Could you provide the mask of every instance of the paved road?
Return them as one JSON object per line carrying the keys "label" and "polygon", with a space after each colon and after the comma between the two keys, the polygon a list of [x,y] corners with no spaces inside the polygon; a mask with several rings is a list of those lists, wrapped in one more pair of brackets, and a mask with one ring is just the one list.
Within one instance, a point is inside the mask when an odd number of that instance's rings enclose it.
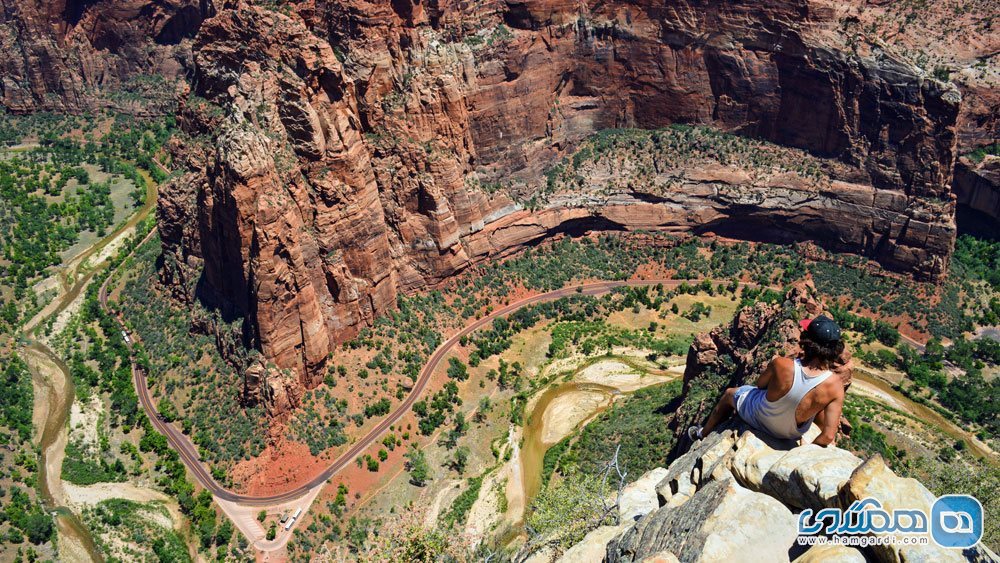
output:
{"label": "paved road", "polygon": [[[268,506],[289,501],[303,496],[314,488],[321,485],[351,462],[408,412],[423,392],[436,369],[463,337],[490,324],[496,319],[510,314],[525,306],[555,300],[573,295],[600,295],[620,287],[636,287],[662,284],[668,287],[674,287],[683,283],[698,284],[700,280],[653,279],[648,280],[610,281],[576,285],[526,298],[510,304],[468,325],[437,348],[425,365],[408,396],[396,409],[320,473],[308,482],[292,490],[279,494],[264,496],[242,495],[228,490],[216,482],[201,462],[196,448],[187,437],[175,427],[161,419],[148,389],[145,373],[132,362],[132,371],[135,388],[142,406],[154,427],[166,437],[170,446],[177,451],[180,457],[199,483],[217,497],[247,506]],[[122,320],[109,309],[107,303],[107,285],[110,275],[99,290],[100,307],[116,318],[123,328]],[[922,349],[923,345],[904,337],[908,341]],[[127,345],[132,351],[132,343]]]}
{"label": "paved road", "polygon": [[[573,295],[600,295],[619,287],[656,285],[675,286],[685,282],[696,283],[700,280],[662,280],[613,281],[592,283],[569,287],[526,298],[510,304],[468,325],[437,348],[422,370],[411,391],[403,403],[319,474],[307,483],[287,492],[266,496],[244,495],[232,492],[217,483],[201,462],[196,448],[187,437],[175,427],[161,419],[149,391],[145,373],[132,362],[132,372],[135,389],[144,410],[155,428],[166,437],[169,444],[178,454],[200,485],[219,498],[249,506],[267,506],[292,500],[304,495],[312,489],[322,484],[350,463],[409,411],[425,389],[436,369],[463,337],[491,323],[496,319],[510,314],[527,305],[550,301]],[[107,286],[110,276],[102,285],[99,292],[99,299],[102,309],[113,316],[124,329],[121,319],[108,306]],[[127,346],[132,352],[132,342]]]}

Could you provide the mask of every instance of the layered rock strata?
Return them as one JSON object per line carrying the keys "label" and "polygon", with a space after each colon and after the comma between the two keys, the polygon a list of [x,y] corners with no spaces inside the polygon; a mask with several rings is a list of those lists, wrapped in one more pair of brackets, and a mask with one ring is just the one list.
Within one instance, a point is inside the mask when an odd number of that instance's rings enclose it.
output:
{"label": "layered rock strata", "polygon": [[[404,1],[390,3],[315,1],[281,13],[233,1],[203,23],[194,45],[192,91],[182,97],[180,121],[187,136],[175,145],[176,161],[187,165],[183,175],[164,188],[159,208],[165,255],[164,279],[187,299],[197,299],[232,318],[245,317],[245,342],[281,368],[293,369],[309,385],[332,347],[391,307],[398,294],[437,284],[479,260],[497,257],[557,233],[607,229],[718,230],[751,230],[779,240],[817,239],[838,249],[864,253],[928,279],[945,272],[954,236],[954,203],[949,190],[960,96],[954,89],[885,54],[855,55],[822,42],[835,17],[824,5],[807,2],[695,4],[655,2],[566,4],[537,1],[429,4]],[[612,127],[658,128],[677,122],[697,122],[799,149],[851,168],[851,174],[820,190],[792,176],[749,181],[738,169],[707,171],[664,195],[637,185],[601,195],[566,193],[539,204],[547,170],[593,132]]]}
{"label": "layered rock strata", "polygon": [[175,86],[189,71],[191,38],[196,34],[203,19],[215,13],[212,0],[0,0],[0,105],[7,111],[18,113],[53,111],[75,113],[107,108],[132,114],[156,115],[173,111]]}

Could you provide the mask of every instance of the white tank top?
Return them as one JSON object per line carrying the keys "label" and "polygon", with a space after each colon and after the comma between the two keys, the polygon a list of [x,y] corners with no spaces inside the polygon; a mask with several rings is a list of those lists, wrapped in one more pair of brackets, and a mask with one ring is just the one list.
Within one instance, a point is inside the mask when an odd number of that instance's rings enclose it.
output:
{"label": "white tank top", "polygon": [[801,425],[797,425],[795,414],[798,406],[806,395],[832,375],[832,371],[827,370],[815,376],[810,377],[805,374],[800,362],[797,358],[794,362],[794,371],[792,387],[784,396],[773,402],[766,398],[766,390],[754,393],[749,393],[745,400],[751,404],[743,405],[745,412],[751,413],[757,424],[779,438],[796,439],[802,436],[809,428],[812,423],[814,416],[810,418]]}

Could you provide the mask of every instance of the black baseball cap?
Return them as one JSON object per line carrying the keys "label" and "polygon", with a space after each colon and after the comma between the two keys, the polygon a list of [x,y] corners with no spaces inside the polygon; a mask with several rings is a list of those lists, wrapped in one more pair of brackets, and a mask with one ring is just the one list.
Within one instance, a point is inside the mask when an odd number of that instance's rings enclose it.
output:
{"label": "black baseball cap", "polygon": [[820,315],[814,319],[807,319],[801,320],[799,324],[801,329],[814,341],[820,343],[833,343],[841,340],[841,329],[834,320],[824,315]]}

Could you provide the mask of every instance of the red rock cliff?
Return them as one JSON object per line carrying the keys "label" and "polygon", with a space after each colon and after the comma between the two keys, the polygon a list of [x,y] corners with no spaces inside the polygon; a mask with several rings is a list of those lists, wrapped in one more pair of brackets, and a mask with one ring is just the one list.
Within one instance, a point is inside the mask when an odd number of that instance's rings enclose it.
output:
{"label": "red rock cliff", "polygon": [[[557,232],[604,228],[696,229],[751,213],[794,217],[798,205],[809,207],[809,221],[782,220],[773,228],[879,259],[888,266],[931,279],[945,272],[954,237],[954,199],[949,191],[960,93],[901,61],[877,52],[856,54],[830,37],[836,22],[832,6],[806,1],[699,3],[680,1],[564,2],[560,0],[336,2],[317,0],[275,12],[233,1],[203,23],[193,46],[194,71],[191,94],[182,96],[180,121],[187,135],[174,148],[187,173],[164,187],[158,211],[165,252],[164,277],[184,298],[201,300],[232,317],[245,317],[245,340],[280,367],[297,370],[308,385],[332,347],[393,304],[397,294],[440,282],[477,260],[499,255]],[[657,128],[676,122],[702,123],[809,152],[853,170],[826,189],[781,185],[796,197],[767,198],[769,187],[731,183],[728,197],[715,197],[721,178],[705,178],[678,188],[666,203],[647,196],[639,185],[597,203],[562,196],[531,212],[523,204],[544,185],[543,172],[594,131],[615,127]]]}
{"label": "red rock cliff", "polygon": [[174,85],[185,75],[190,53],[190,41],[204,18],[214,13],[211,0],[0,0],[0,106],[15,113],[42,111],[79,112],[107,108],[138,114],[157,114],[172,110]]}

